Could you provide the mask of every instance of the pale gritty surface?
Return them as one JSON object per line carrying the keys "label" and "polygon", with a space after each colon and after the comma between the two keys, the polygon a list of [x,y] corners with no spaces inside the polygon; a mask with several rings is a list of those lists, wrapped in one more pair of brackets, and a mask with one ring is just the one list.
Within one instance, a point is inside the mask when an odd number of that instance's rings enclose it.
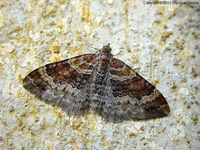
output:
{"label": "pale gritty surface", "polygon": [[[199,122],[200,76],[200,40],[199,27],[200,5],[148,5],[140,1],[127,0],[127,1],[114,0],[96,1],[77,1],[73,0],[69,1],[60,0],[56,1],[10,1],[0,0],[0,7],[0,114],[0,149],[58,149],[77,150],[82,149],[97,150],[117,149],[121,150],[138,149],[165,149],[169,150],[180,149],[200,149],[199,142],[200,127]],[[164,118],[144,121],[126,121],[116,124],[109,122],[105,122],[100,116],[95,113],[91,113],[77,117],[70,117],[59,108],[47,104],[36,98],[25,90],[22,85],[22,79],[30,72],[40,66],[75,56],[88,53],[94,53],[107,43],[111,43],[112,53],[115,57],[123,61],[132,67],[146,79],[152,83],[164,96],[168,102],[171,111],[169,116]]]}

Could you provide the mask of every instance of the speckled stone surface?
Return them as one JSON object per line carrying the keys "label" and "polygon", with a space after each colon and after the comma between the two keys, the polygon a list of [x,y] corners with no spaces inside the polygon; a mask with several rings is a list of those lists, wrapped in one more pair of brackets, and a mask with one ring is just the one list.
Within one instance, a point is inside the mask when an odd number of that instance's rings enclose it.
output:
{"label": "speckled stone surface", "polygon": [[[42,149],[91,150],[127,150],[134,149],[141,150],[145,149],[170,150],[184,150],[188,149],[195,150],[200,149],[199,143],[200,139],[200,128],[199,119],[200,109],[199,105],[200,93],[200,24],[199,20],[200,12],[200,4],[184,4],[180,5],[176,4],[159,4],[151,5],[144,2],[148,1],[118,0],[90,1],[66,0],[14,1],[0,0],[0,101],[0,149]],[[127,121],[117,124],[104,122],[101,117],[94,113],[90,113],[86,115],[78,117],[70,117],[60,109],[44,103],[36,98],[25,90],[22,85],[22,79],[31,71],[45,64],[65,59],[70,57],[87,53],[94,53],[100,48],[107,43],[111,43],[112,50],[113,55],[126,63],[132,67],[145,78],[157,87],[157,88],[166,98],[171,109],[170,115],[164,118],[145,121]]]}

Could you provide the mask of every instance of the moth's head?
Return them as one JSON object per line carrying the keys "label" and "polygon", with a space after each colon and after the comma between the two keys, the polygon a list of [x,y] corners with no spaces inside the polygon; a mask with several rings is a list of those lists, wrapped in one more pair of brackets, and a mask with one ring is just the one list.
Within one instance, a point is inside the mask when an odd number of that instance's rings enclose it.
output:
{"label": "moth's head", "polygon": [[102,51],[103,52],[108,53],[106,54],[110,54],[111,50],[112,50],[110,46],[110,43],[108,43],[108,44],[103,46]]}

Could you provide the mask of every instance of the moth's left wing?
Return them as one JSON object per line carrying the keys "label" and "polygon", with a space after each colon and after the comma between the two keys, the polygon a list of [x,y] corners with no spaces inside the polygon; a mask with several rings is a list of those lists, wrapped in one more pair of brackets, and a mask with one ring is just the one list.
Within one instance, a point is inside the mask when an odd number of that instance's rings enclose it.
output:
{"label": "moth's left wing", "polygon": [[37,69],[28,74],[23,81],[23,85],[25,89],[26,89],[33,94],[38,98],[44,101],[49,104],[60,107],[66,112],[70,115],[80,115],[86,113],[89,109],[89,104],[90,102],[87,94],[89,85],[88,80],[90,79],[96,60],[96,55],[92,54],[85,54],[87,55],[82,55],[54,63],[48,64]]}

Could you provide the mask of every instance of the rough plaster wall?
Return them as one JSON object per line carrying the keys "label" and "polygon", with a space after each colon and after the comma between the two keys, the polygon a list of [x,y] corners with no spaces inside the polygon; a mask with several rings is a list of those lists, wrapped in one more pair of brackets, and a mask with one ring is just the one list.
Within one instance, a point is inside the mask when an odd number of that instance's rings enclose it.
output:
{"label": "rough plaster wall", "polygon": [[[167,5],[148,5],[139,0],[93,0],[60,0],[56,1],[52,0],[44,0],[34,1],[32,0],[16,1],[0,0],[0,101],[0,149],[55,149],[80,150],[84,149],[95,150],[102,150],[159,149],[165,149],[170,150],[181,149],[200,149],[199,142],[200,127],[199,123],[200,73],[200,26],[199,22],[200,10],[200,4],[188,5],[179,5],[175,4]],[[144,77],[157,87],[166,98],[171,108],[171,112],[169,116],[164,118],[145,121],[127,121],[119,124],[107,123],[99,116],[93,113],[78,117],[70,117],[58,108],[50,106],[37,99],[25,90],[22,86],[22,79],[31,71],[44,64],[61,60],[77,55],[97,52],[96,48],[100,48],[110,42],[113,49],[112,53],[118,58],[122,60],[134,68]]]}

